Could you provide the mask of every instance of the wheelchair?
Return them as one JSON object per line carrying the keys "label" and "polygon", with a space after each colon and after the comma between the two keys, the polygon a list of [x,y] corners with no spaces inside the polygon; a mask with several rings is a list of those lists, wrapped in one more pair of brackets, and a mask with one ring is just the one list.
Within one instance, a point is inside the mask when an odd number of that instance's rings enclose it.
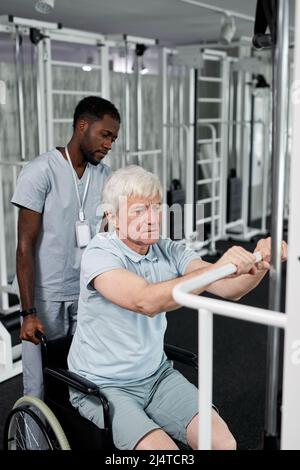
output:
{"label": "wheelchair", "polygon": [[[117,450],[114,446],[113,442],[109,410],[109,404],[106,398],[94,383],[68,370],[67,365],[67,358],[72,339],[72,335],[48,341],[41,335],[42,345],[42,353],[44,380],[44,402],[36,397],[26,396],[22,397],[15,403],[6,420],[4,431],[4,443],[3,448],[7,450],[103,450],[110,451]],[[71,404],[69,400],[69,387],[74,389],[86,395],[97,397],[103,409],[104,425],[101,429],[91,421],[81,415]],[[189,366],[196,370],[198,369],[198,359],[197,354],[173,345],[165,344],[165,352],[170,360]]]}

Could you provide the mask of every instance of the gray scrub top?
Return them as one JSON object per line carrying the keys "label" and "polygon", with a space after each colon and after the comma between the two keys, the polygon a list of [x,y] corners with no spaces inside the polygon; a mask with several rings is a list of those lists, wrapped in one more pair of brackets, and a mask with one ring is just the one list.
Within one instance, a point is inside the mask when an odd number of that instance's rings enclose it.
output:
{"label": "gray scrub top", "polygon": [[[35,276],[35,297],[44,300],[60,301],[73,300],[77,298],[79,294],[80,265],[83,248],[78,248],[76,243],[75,224],[78,219],[78,201],[70,166],[68,162],[57,149],[52,149],[31,161],[24,167],[19,176],[16,189],[11,202],[18,207],[24,207],[42,214],[42,224],[36,247],[35,260],[36,265]],[[101,194],[105,180],[110,175],[111,169],[101,162],[97,167],[88,163],[82,178],[77,180],[80,196],[82,200],[88,174],[90,170],[90,181],[84,207],[85,218],[90,222],[92,238],[99,229],[103,213],[101,205]]]}

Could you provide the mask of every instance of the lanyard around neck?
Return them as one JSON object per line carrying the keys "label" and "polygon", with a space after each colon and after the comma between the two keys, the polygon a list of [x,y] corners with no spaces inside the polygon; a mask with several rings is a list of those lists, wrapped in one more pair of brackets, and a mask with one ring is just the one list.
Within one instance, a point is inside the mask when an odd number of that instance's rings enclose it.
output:
{"label": "lanyard around neck", "polygon": [[82,201],[81,200],[80,196],[77,181],[78,183],[78,178],[73,166],[72,163],[68,150],[67,146],[66,145],[65,150],[66,154],[71,170],[75,187],[78,202],[79,208],[79,217],[80,221],[84,221],[85,217],[84,216],[84,206],[86,198],[90,180],[90,171],[89,166],[87,166],[88,176],[86,184]]}

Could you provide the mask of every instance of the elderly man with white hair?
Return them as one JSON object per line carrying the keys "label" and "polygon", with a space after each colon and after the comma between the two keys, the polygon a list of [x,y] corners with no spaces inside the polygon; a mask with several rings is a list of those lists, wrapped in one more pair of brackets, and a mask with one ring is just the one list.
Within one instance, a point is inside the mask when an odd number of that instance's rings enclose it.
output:
{"label": "elderly man with white hair", "polygon": [[[198,389],[174,369],[164,352],[164,334],[167,326],[166,313],[181,307],[173,300],[172,290],[178,283],[218,266],[231,262],[237,266],[237,275],[211,284],[206,290],[221,297],[236,300],[257,286],[269,269],[270,253],[270,239],[259,240],[256,248],[262,255],[262,261],[255,265],[255,255],[239,247],[230,248],[215,264],[204,262],[197,253],[169,239],[161,239],[160,234],[162,192],[159,178],[138,166],[130,166],[116,171],[107,179],[101,199],[106,206],[107,215],[114,228],[112,232],[97,234],[90,243],[83,254],[81,269],[81,285],[77,327],[68,358],[69,369],[96,383],[109,402],[114,443],[118,449],[153,450],[178,450],[176,441],[180,441],[197,450],[198,438]],[[101,405],[87,396],[71,390],[71,402],[82,414],[100,427],[104,427]],[[212,419],[212,449],[236,449],[236,443],[226,424],[213,408]],[[286,258],[286,245],[283,245],[283,258]],[[199,289],[195,294],[201,294],[204,289]]]}

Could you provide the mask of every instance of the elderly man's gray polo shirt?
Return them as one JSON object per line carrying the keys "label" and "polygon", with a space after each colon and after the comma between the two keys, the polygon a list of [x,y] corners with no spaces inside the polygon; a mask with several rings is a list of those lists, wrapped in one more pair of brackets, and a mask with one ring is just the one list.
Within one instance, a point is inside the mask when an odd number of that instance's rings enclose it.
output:
{"label": "elderly man's gray polo shirt", "polygon": [[[160,239],[157,244],[152,245],[146,255],[142,255],[132,250],[114,233],[102,234],[96,235],[85,250],[82,260],[81,271],[81,280],[77,327],[72,343],[68,360],[70,370],[74,371],[101,386],[126,384],[152,375],[166,359],[163,349],[164,337],[166,326],[166,316],[164,311],[152,318],[123,308],[109,301],[91,286],[91,281],[100,274],[117,269],[126,269],[145,279],[150,283],[156,283],[173,279],[184,274],[189,263],[194,259],[199,259],[199,255],[191,250],[169,239]],[[117,290],[119,285],[112,286]]]}

